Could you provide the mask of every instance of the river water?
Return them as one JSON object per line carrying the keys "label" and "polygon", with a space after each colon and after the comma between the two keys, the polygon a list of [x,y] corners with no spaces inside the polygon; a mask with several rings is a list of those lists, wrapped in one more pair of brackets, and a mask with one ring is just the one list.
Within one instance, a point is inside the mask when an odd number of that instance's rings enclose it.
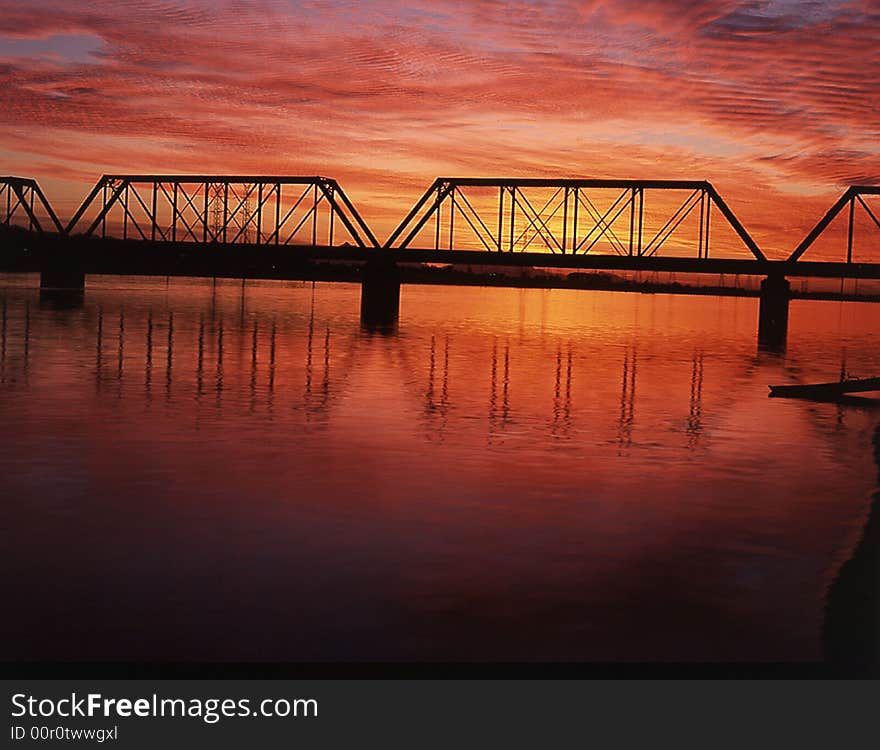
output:
{"label": "river water", "polygon": [[90,277],[83,305],[70,307],[41,301],[32,276],[1,278],[0,473],[4,660],[255,661],[819,661],[829,653],[828,617],[845,627],[871,594],[840,580],[846,561],[872,554],[863,538],[878,481],[873,442],[880,416],[873,401],[842,405],[767,398],[767,384],[836,380],[842,372],[877,376],[879,305],[793,301],[786,353],[760,352],[756,342],[757,300],[563,290],[403,287],[399,331],[389,336],[361,329],[356,285]]}

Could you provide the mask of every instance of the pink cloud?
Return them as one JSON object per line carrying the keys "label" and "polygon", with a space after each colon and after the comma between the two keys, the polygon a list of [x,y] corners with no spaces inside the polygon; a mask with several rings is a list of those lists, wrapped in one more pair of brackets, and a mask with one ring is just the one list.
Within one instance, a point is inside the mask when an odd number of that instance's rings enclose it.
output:
{"label": "pink cloud", "polygon": [[[871,2],[791,3],[786,0],[663,2],[455,2],[319,2],[297,3],[120,2],[101,9],[41,0],[25,5],[2,0],[0,18],[0,139],[11,170],[47,179],[55,174],[85,188],[103,171],[174,171],[319,173],[337,177],[383,235],[437,174],[687,177],[712,180],[762,242],[782,249],[813,222],[846,183],[880,181],[878,137],[880,7]],[[3,37],[42,39],[76,33],[101,42],[89,56],[22,57],[5,54]]]}

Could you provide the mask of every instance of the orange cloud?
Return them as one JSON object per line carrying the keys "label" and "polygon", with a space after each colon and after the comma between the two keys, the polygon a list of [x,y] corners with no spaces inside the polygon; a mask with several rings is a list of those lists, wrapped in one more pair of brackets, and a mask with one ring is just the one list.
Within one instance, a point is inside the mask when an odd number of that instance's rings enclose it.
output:
{"label": "orange cloud", "polygon": [[1,1],[0,25],[0,149],[9,171],[39,177],[64,214],[102,171],[159,171],[318,173],[338,178],[380,235],[384,236],[437,174],[695,178],[712,180],[768,252],[784,255],[848,183],[880,182],[879,81],[874,73],[880,60],[880,7],[874,2],[708,1],[472,2],[278,2],[224,3],[163,0],[115,3],[99,9],[46,0],[26,4]]}

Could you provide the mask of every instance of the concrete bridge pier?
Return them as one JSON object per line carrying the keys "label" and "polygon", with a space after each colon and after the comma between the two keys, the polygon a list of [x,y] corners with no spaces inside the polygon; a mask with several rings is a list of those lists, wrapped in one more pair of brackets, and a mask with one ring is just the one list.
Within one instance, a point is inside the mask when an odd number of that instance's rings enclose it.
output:
{"label": "concrete bridge pier", "polygon": [[400,271],[394,262],[380,257],[370,259],[364,266],[362,273],[360,314],[362,327],[367,330],[387,333],[396,331],[399,315],[400,289]]}
{"label": "concrete bridge pier", "polygon": [[74,303],[84,298],[85,284],[85,274],[82,259],[71,249],[49,243],[42,250],[40,260],[40,298],[51,302]]}
{"label": "concrete bridge pier", "polygon": [[784,351],[786,345],[790,297],[790,283],[783,275],[770,275],[761,282],[759,310],[758,343],[760,348],[779,352]]}

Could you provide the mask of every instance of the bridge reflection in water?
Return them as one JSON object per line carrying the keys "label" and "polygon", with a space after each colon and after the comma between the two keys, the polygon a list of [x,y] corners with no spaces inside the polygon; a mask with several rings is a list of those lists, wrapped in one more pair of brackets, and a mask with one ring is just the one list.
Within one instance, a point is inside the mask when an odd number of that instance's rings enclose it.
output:
{"label": "bridge reflection in water", "polygon": [[[355,638],[358,658],[819,659],[827,587],[877,551],[859,540],[876,482],[870,445],[877,415],[867,407],[767,402],[766,383],[838,369],[845,350],[850,372],[870,367],[878,352],[860,342],[877,322],[848,312],[836,328],[822,303],[797,303],[788,355],[755,352],[746,300],[624,296],[589,292],[417,289],[404,300],[407,323],[395,336],[371,334],[358,325],[354,286],[112,279],[94,285],[81,308],[42,306],[32,290],[4,290],[0,339],[0,405],[4,419],[18,428],[0,444],[7,526],[23,530],[10,547],[10,577],[2,593],[32,602],[34,613],[3,625],[5,639],[42,658],[74,648],[80,654],[296,659],[351,655]],[[51,570],[61,578],[53,605],[69,615],[70,631],[60,640],[38,623],[53,613],[23,588]],[[60,540],[74,529],[81,540],[106,539],[71,560]],[[59,509],[45,509],[45,475],[19,467],[48,465]],[[147,616],[151,635],[136,645],[123,636],[132,621]],[[110,593],[115,604],[96,622],[82,610]],[[171,585],[172,596],[149,594]]]}
{"label": "bridge reflection in water", "polygon": [[[167,309],[165,300],[155,306],[127,308],[123,295],[95,293],[96,303],[76,315],[78,338],[94,337],[94,391],[101,396],[109,389],[120,399],[134,383],[141,383],[146,402],[152,401],[157,366],[165,400],[171,402],[173,392],[200,405],[207,391],[206,372],[213,372],[212,386],[218,406],[232,381],[227,371],[232,367],[237,390],[246,381],[250,414],[260,407],[268,414],[275,408],[280,319],[283,315],[246,310],[246,293],[242,290],[237,311],[216,309],[216,280],[210,311],[182,313]],[[373,338],[359,331],[332,337],[330,323],[315,320],[314,283],[305,330],[282,330],[282,359],[297,356],[284,347],[294,338],[294,350],[301,348],[302,389],[298,400],[293,390],[283,396],[291,406],[311,415],[331,413],[334,399],[345,396],[347,379]],[[424,414],[429,439],[442,438],[451,413],[465,405],[450,401],[450,350],[455,361],[455,342],[447,332],[438,344],[438,335],[432,335],[426,352],[403,347],[400,337],[389,337],[384,345],[393,351],[393,366],[403,368],[405,381],[413,384],[425,369]],[[2,334],[0,338],[0,382],[5,383],[8,368],[12,384],[31,369],[31,298],[25,294],[11,301],[8,293],[2,300]],[[471,365],[490,374],[489,396],[485,416],[491,433],[503,433],[517,411],[524,411],[529,404],[513,405],[511,390],[511,341],[494,338],[481,368],[475,361]],[[548,405],[548,432],[556,438],[568,434],[572,421],[573,339],[561,339],[538,378],[552,378],[552,399]],[[618,365],[621,374],[619,430],[619,445],[632,444],[637,366],[637,346],[627,346]],[[702,352],[694,350],[688,434],[698,433],[702,382]],[[15,338],[20,351],[7,357],[8,339]],[[230,366],[229,351],[237,353],[236,362]],[[295,341],[304,333],[304,347]],[[117,297],[109,303],[102,296]]]}

